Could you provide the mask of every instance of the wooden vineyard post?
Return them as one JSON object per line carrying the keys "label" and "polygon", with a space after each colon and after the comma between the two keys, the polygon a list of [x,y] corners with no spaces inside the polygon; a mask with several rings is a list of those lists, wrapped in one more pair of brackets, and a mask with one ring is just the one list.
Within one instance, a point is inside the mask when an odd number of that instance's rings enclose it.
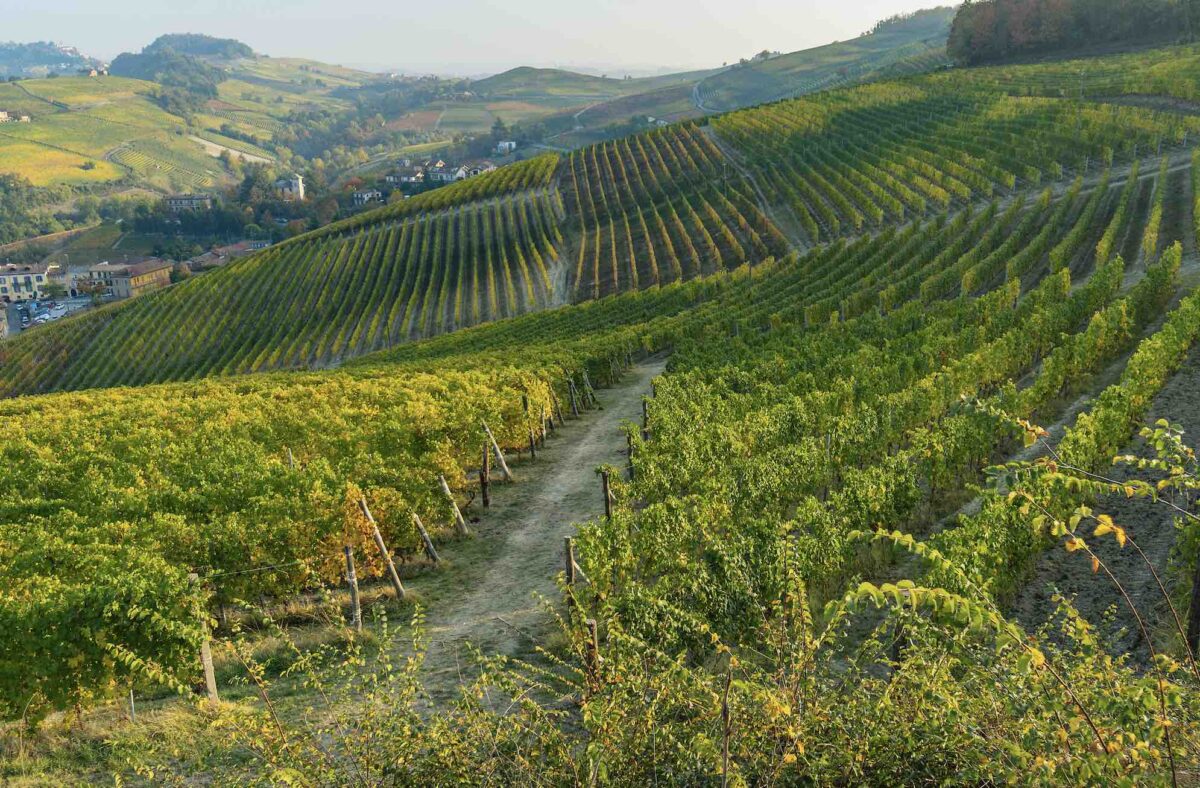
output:
{"label": "wooden vineyard post", "polygon": [[490,448],[485,438],[483,443],[482,462],[479,473],[482,503],[485,508],[490,508]]}
{"label": "wooden vineyard post", "polygon": [[564,544],[565,575],[566,593],[566,600],[568,607],[573,608],[576,606],[574,594],[574,588],[576,581],[576,565],[574,551],[573,537],[564,537]]}
{"label": "wooden vineyard post", "polygon": [[576,386],[573,379],[568,379],[568,387],[570,398],[571,409],[574,418],[579,418],[580,413]]}
{"label": "wooden vineyard post", "polygon": [[[206,694],[208,701],[214,704],[220,701],[216,682],[215,673],[211,650],[211,639],[207,621],[202,625],[204,630],[200,647],[200,659],[205,680]],[[201,584],[199,575],[195,573],[189,573],[188,578],[190,583],[197,587]]]}
{"label": "wooden vineyard post", "polygon": [[603,469],[601,472],[602,485],[602,489],[604,500],[604,510],[606,519],[611,521],[612,515],[612,497],[609,472]]}
{"label": "wooden vineyard post", "polygon": [[627,459],[628,473],[630,481],[634,480],[635,475],[633,459],[634,450],[632,440],[632,430],[626,432],[627,438]]}
{"label": "wooden vineyard post", "polygon": [[587,676],[587,681],[589,692],[596,692],[600,687],[599,675],[600,660],[597,627],[595,619],[587,619],[586,623],[587,633],[585,661]]}
{"label": "wooden vineyard post", "polygon": [[530,457],[531,461],[536,460],[536,448],[533,430],[529,427],[530,413],[529,399],[527,394],[522,394],[522,405],[525,422],[527,426],[527,430],[529,445]]}
{"label": "wooden vineyard post", "polygon": [[565,423],[562,413],[562,411],[558,397],[551,386],[550,391],[552,407],[551,420],[551,424],[553,428],[553,420],[556,415],[560,426]]}
{"label": "wooden vineyard post", "polygon": [[573,537],[564,537],[565,559],[565,572],[566,582],[569,587],[574,586],[576,579],[576,566]]}
{"label": "wooden vineyard post", "polygon": [[358,581],[356,573],[352,548],[345,544],[344,549],[347,582],[350,590],[351,606],[351,623],[357,632],[362,632],[362,617]]}
{"label": "wooden vineyard post", "polygon": [[642,403],[642,436],[643,440],[647,440],[649,435],[648,422],[648,399],[643,396]]}
{"label": "wooden vineyard post", "polygon": [[541,446],[544,448],[546,440],[550,432],[553,432],[554,426],[553,414],[547,410],[543,405],[541,420]]}
{"label": "wooden vineyard post", "polygon": [[512,482],[514,478],[509,468],[502,452],[492,432],[486,423],[487,422],[483,422],[483,427],[488,439],[489,440],[506,482]]}
{"label": "wooden vineyard post", "polygon": [[360,500],[360,508],[372,527],[374,540],[388,571],[389,580],[395,591],[398,600],[403,600],[405,596],[405,591],[399,577],[392,558],[387,548],[378,526],[369,509],[364,495]]}
{"label": "wooden vineyard post", "polygon": [[214,665],[211,650],[210,638],[206,632],[201,645],[200,655],[205,679],[207,701],[213,704],[219,703],[219,696],[216,682]]}
{"label": "wooden vineyard post", "polygon": [[129,706],[130,722],[136,725],[136,712],[134,690],[131,685],[129,692],[128,701],[129,699]]}
{"label": "wooden vineyard post", "polygon": [[598,401],[595,395],[594,388],[591,383],[586,368],[582,372],[585,389],[585,394],[590,400],[593,405],[598,405]]}
{"label": "wooden vineyard post", "polygon": [[1194,571],[1193,578],[1192,592],[1189,609],[1189,617],[1187,631],[1187,644],[1193,655],[1200,655],[1200,557],[1198,557]]}
{"label": "wooden vineyard post", "polygon": [[469,532],[466,522],[456,502],[444,475],[439,475],[439,482],[442,490],[451,505],[455,517],[456,531],[462,536],[467,536]]}
{"label": "wooden vineyard post", "polygon": [[294,456],[292,451],[289,446],[286,450],[286,452],[289,470],[295,470],[295,463]]}
{"label": "wooden vineyard post", "polygon": [[432,541],[418,514],[414,512],[411,515],[413,522],[422,540],[427,557],[436,565],[440,560]]}

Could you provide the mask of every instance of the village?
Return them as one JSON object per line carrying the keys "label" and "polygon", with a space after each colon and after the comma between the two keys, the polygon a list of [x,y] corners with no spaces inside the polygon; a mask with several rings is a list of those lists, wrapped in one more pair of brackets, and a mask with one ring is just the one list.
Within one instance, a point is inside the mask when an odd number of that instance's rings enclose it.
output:
{"label": "village", "polygon": [[[376,203],[393,202],[399,199],[406,199],[416,193],[461,181],[495,171],[499,165],[490,159],[479,159],[457,162],[438,157],[434,157],[421,161],[402,156],[394,162],[390,170],[377,183],[361,185],[351,193],[352,207],[360,208]],[[517,143],[512,141],[501,141],[495,148],[496,156],[510,156],[517,150]]]}
{"label": "village", "polygon": [[[0,338],[11,336],[79,311],[145,295],[197,274],[219,268],[270,245],[270,240],[245,239],[212,247],[188,259],[176,261],[154,256],[121,254],[120,258],[83,265],[53,262],[0,263],[0,302],[4,307],[7,320],[0,320]],[[393,202],[413,195],[495,171],[498,165],[487,158],[456,162],[438,157],[420,160],[402,156],[391,163],[383,177],[369,184],[364,181],[350,184],[347,206],[351,210],[367,210],[373,205]],[[162,197],[161,210],[172,216],[210,211],[217,205],[217,198],[208,193],[180,193]],[[273,181],[275,197],[283,203],[304,203],[308,197],[304,177],[294,172]],[[518,143],[504,140],[496,145],[497,156],[513,155]],[[0,122],[30,122],[28,116],[14,117],[0,110]]]}

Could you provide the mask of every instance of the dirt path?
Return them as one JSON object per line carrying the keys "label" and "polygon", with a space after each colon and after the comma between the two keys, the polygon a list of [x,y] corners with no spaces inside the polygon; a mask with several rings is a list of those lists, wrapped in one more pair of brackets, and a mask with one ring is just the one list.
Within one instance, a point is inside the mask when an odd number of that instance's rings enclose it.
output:
{"label": "dirt path", "polygon": [[642,397],[650,391],[650,381],[664,370],[665,359],[652,359],[632,369],[618,386],[597,392],[602,408],[558,428],[536,461],[512,464],[518,483],[510,486],[495,485],[491,509],[472,508],[481,521],[472,525],[475,537],[445,550],[448,570],[420,578],[412,583],[427,608],[426,630],[430,643],[425,670],[426,687],[435,705],[453,699],[472,659],[468,642],[485,653],[521,657],[530,655],[536,642],[553,629],[554,622],[541,600],[559,601],[556,577],[563,565],[563,538],[574,533],[574,524],[599,515],[603,508],[596,468],[605,463],[625,467],[626,440],[619,428],[623,421],[640,419]]}
{"label": "dirt path", "polygon": [[203,138],[195,135],[189,135],[189,139],[201,145],[207,154],[217,159],[224,152],[229,152],[231,156],[252,163],[270,164],[274,162],[271,159],[238,150]]}

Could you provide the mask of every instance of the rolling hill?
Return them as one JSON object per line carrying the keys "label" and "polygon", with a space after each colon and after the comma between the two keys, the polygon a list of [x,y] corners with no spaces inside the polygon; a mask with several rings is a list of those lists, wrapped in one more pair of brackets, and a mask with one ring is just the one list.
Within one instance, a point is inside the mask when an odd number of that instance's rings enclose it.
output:
{"label": "rolling hill", "polygon": [[[329,226],[167,290],[49,326],[5,344],[0,370],[0,394],[144,383],[277,369],[326,367],[395,344],[546,308],[703,277],[849,238],[876,236],[923,217],[1013,198],[1114,162],[1121,166],[1200,136],[1200,118],[1137,107],[1008,95],[990,89],[999,72],[980,70],[835,91],[723,115],[705,125],[689,122],[584,148],[563,157],[543,156]],[[1164,68],[1186,74],[1196,54],[1193,49],[1161,50],[1125,74],[1131,93],[1161,79]],[[964,260],[944,272],[940,287],[971,291],[994,280],[998,260]],[[828,303],[810,313],[817,322],[862,306]],[[919,279],[876,294],[890,303],[907,298]]]}
{"label": "rolling hill", "polygon": [[[305,59],[256,56],[243,44],[199,37],[164,36],[146,48],[144,54],[123,56],[115,62],[114,69],[138,76],[63,76],[52,79],[28,79],[0,84],[0,110],[29,115],[32,122],[0,125],[0,170],[27,177],[36,185],[100,186],[121,183],[168,191],[210,190],[230,182],[230,175],[216,158],[224,149],[248,161],[272,161],[275,156],[260,143],[269,142],[292,112],[311,110],[351,111],[351,100],[336,94],[377,81],[380,76]],[[163,100],[162,94],[189,73],[213,92],[186,116]],[[239,139],[221,133],[231,126]],[[189,72],[178,64],[196,63]]]}
{"label": "rolling hill", "polygon": [[1200,601],[1196,571],[1200,358],[1200,113],[1195,109],[1198,44],[1083,60],[953,70],[813,92],[528,160],[297,236],[221,269],[120,304],[33,329],[0,347],[0,734],[15,757],[0,759],[0,777],[25,783],[136,782],[443,785],[1172,784],[1200,770]]}
{"label": "rolling hill", "polygon": [[800,95],[868,79],[881,70],[907,61],[914,71],[949,62],[945,54],[945,46],[955,9],[947,7],[918,12],[913,15],[880,23],[873,31],[851,40],[746,63],[700,81],[697,95],[703,108],[710,111],[725,111]]}
{"label": "rolling hill", "polygon": [[559,98],[577,101],[606,99],[653,91],[677,85],[692,84],[711,75],[714,71],[684,72],[660,76],[622,79],[595,76],[557,69],[518,67],[494,76],[472,82],[471,89],[482,96],[528,99],[535,98]]}

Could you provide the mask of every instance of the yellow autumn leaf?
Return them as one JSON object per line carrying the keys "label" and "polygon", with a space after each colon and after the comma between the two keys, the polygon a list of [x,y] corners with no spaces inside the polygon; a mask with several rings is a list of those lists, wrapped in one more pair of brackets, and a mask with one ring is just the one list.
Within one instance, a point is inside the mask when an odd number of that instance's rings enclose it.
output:
{"label": "yellow autumn leaf", "polygon": [[1092,570],[1094,574],[1098,572],[1100,565],[1099,559],[1094,556],[1092,558]]}

